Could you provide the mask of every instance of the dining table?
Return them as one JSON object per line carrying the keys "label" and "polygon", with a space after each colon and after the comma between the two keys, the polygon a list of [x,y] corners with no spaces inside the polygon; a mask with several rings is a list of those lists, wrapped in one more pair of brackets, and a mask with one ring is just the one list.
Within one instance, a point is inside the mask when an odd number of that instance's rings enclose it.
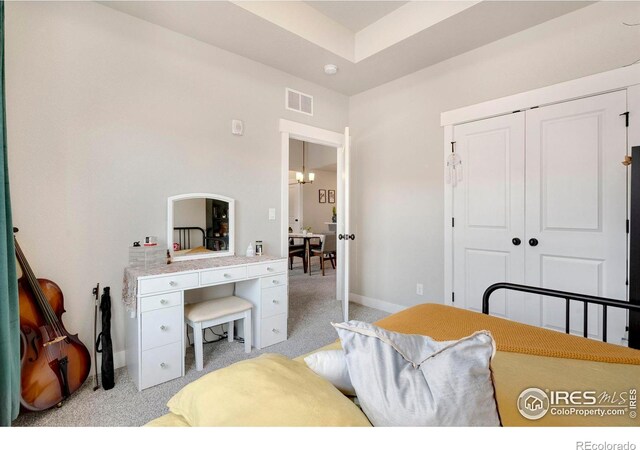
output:
{"label": "dining table", "polygon": [[307,269],[309,265],[310,259],[310,249],[311,245],[310,243],[312,239],[323,239],[324,234],[304,233],[297,233],[289,233],[289,238],[298,239],[303,239],[305,252],[304,253],[303,265],[304,273],[307,273]]}

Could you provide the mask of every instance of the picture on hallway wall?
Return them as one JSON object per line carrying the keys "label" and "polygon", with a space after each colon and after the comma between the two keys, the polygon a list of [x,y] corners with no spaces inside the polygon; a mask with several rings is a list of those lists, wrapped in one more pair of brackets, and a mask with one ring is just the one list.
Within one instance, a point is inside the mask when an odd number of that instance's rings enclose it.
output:
{"label": "picture on hallway wall", "polygon": [[326,203],[326,190],[322,189],[319,189],[319,203]]}
{"label": "picture on hallway wall", "polygon": [[328,203],[332,204],[335,203],[335,190],[328,190]]}

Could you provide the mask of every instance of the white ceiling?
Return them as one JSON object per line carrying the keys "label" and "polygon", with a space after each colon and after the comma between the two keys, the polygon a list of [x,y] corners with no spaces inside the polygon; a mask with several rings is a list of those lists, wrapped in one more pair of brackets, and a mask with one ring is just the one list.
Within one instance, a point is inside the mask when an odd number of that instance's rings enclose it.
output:
{"label": "white ceiling", "polygon": [[[236,1],[106,1],[101,3],[106,6],[246,57],[345,94],[353,95],[575,10],[594,2],[572,1],[445,1],[377,2],[370,2]],[[340,70],[333,77],[323,74],[323,66],[329,63],[337,64]]]}
{"label": "white ceiling", "polygon": [[304,1],[308,4],[328,17],[339,23],[355,33],[375,22],[406,3],[408,1]]}

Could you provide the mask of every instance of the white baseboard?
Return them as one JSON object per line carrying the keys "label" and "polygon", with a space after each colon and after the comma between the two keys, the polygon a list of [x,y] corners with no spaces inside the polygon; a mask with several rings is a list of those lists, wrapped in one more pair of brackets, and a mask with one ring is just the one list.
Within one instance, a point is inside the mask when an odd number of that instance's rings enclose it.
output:
{"label": "white baseboard", "polygon": [[350,293],[349,298],[351,302],[355,303],[387,312],[391,313],[395,313],[408,308],[408,306],[392,303],[377,299],[364,296],[358,294]]}

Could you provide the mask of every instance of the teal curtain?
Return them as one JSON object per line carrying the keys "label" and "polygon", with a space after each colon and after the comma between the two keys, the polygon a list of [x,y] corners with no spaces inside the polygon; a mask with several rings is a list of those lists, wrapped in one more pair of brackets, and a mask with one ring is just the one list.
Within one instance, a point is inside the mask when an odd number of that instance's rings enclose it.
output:
{"label": "teal curtain", "polygon": [[0,171],[0,426],[10,426],[12,420],[16,418],[19,411],[20,389],[20,345],[17,277],[10,198],[8,171],[6,125],[5,67],[4,62],[5,33],[4,18],[4,1],[0,1],[0,51],[1,79],[0,94],[1,98],[0,109],[0,118],[2,122],[1,132]]}

